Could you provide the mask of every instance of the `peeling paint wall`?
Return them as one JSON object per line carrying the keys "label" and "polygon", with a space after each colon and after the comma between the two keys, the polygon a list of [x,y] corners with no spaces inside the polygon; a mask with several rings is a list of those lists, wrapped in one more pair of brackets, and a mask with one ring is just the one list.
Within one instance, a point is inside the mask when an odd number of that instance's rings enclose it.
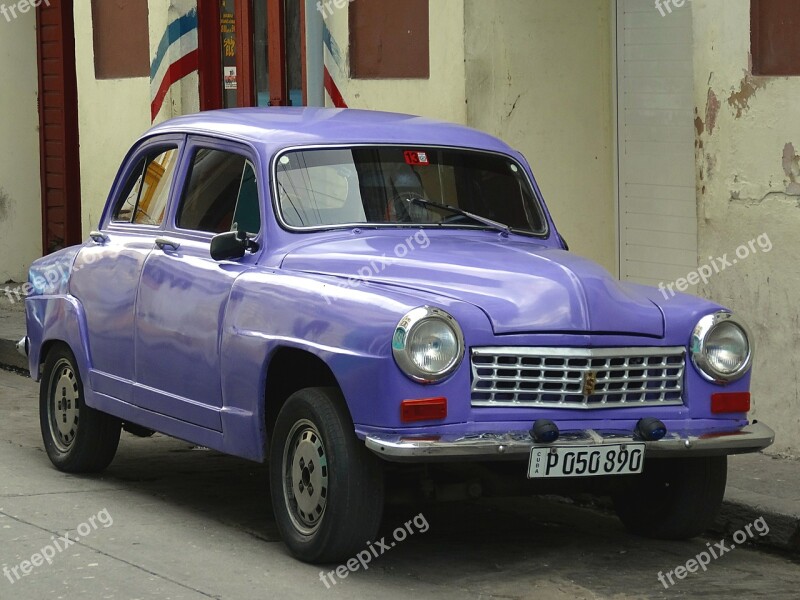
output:
{"label": "peeling paint wall", "polygon": [[773,250],[754,253],[714,277],[700,290],[703,295],[732,308],[749,322],[758,342],[753,381],[754,418],[761,419],[777,430],[777,442],[770,451],[800,455],[800,281],[800,161],[796,149],[800,147],[800,77],[782,78],[754,77],[751,72],[750,45],[750,0],[694,0],[695,92],[697,116],[697,173],[700,263],[728,252],[731,257],[738,246],[766,233]]}
{"label": "peeling paint wall", "polygon": [[0,122],[0,139],[2,146],[0,153],[0,285],[9,280],[26,281],[28,265],[41,254],[41,204],[38,118],[37,100],[38,88],[35,13],[30,11],[9,22],[0,18],[0,82],[0,110],[4,115]]}
{"label": "peeling paint wall", "polygon": [[614,153],[613,149],[611,3],[607,0],[507,0],[501,1],[465,0],[467,124],[500,137],[524,153],[530,162],[560,231],[574,251],[597,261],[617,275],[615,207],[613,172]]}

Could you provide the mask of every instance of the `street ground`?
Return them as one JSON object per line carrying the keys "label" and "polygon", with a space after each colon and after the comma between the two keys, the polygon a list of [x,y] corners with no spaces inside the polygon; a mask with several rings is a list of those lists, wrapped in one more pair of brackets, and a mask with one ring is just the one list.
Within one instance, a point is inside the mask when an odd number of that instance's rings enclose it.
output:
{"label": "street ground", "polygon": [[[36,383],[17,374],[0,370],[0,570],[0,600],[94,599],[233,600],[328,598],[434,599],[495,598],[587,599],[670,598],[798,598],[800,586],[800,557],[737,546],[701,570],[666,589],[657,578],[720,543],[721,537],[679,542],[659,542],[633,537],[610,515],[550,499],[532,498],[393,507],[386,516],[383,535],[392,540],[393,529],[421,514],[430,528],[423,533],[419,530],[362,569],[328,586],[321,581],[321,568],[291,559],[278,537],[270,508],[266,468],[162,436],[143,440],[124,433],[116,460],[103,476],[71,476],[53,470],[42,448],[39,434]],[[40,566],[25,565],[30,573],[17,581],[13,570],[48,547],[49,563],[39,559]]]}

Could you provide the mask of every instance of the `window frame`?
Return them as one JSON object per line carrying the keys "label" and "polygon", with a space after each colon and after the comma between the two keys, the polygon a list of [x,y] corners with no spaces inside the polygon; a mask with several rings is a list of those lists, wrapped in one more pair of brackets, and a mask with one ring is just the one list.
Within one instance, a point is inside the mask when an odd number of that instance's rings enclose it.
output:
{"label": "window frame", "polygon": [[263,246],[260,241],[264,238],[267,226],[265,210],[265,189],[258,151],[251,145],[247,143],[201,135],[190,135],[187,140],[178,170],[179,180],[172,198],[170,209],[166,216],[167,230],[186,239],[210,243],[213,238],[219,234],[197,230],[181,228],[177,225],[178,214],[189,186],[189,179],[192,169],[192,162],[197,151],[204,149],[231,153],[243,157],[253,165],[258,189],[258,203],[261,228],[258,234],[251,239]]}
{"label": "window frame", "polygon": [[[279,225],[285,232],[306,234],[315,232],[351,229],[434,229],[438,231],[486,231],[485,227],[472,227],[464,226],[443,228],[433,225],[390,223],[346,223],[334,225],[318,225],[302,227],[295,227],[285,221],[279,204],[278,176],[277,169],[280,158],[289,153],[299,151],[324,150],[346,150],[356,148],[403,148],[409,145],[394,143],[357,143],[355,144],[327,144],[286,147],[275,153],[271,160],[269,173],[272,210]],[[503,152],[477,148],[431,144],[411,145],[415,147],[436,150],[463,152],[496,156],[511,161],[521,169],[530,188],[543,225],[543,232],[528,232],[512,229],[511,234],[536,239],[548,239],[552,233],[550,225],[549,214],[539,189],[526,164],[518,158]]]}
{"label": "window frame", "polygon": [[[150,23],[148,5],[135,0],[115,3],[98,0],[91,0],[90,7],[93,29],[93,64],[95,79],[103,81],[132,79],[150,76],[150,52],[148,35]],[[108,30],[116,28],[123,24],[126,30],[122,35],[123,39]],[[125,42],[133,41],[137,46],[133,49],[126,47]]]}
{"label": "window frame", "polygon": [[[424,31],[419,32],[419,40],[416,46],[420,48],[420,55],[416,61],[406,55],[403,59],[388,65],[383,65],[382,70],[377,70],[375,65],[370,70],[369,60],[362,58],[362,51],[374,58],[375,52],[371,44],[365,42],[364,49],[359,48],[362,42],[360,36],[362,30],[374,31],[384,23],[374,23],[374,13],[359,16],[359,11],[377,11],[379,15],[385,13],[384,7],[377,8],[379,3],[374,4],[357,2],[349,5],[347,18],[349,35],[348,46],[348,68],[350,79],[364,81],[408,80],[415,81],[431,80],[432,74],[431,40],[432,35],[430,11],[431,0],[416,0],[420,5],[424,4],[424,10],[417,9],[417,14],[422,15],[420,26]],[[402,35],[403,27],[398,27],[396,23],[390,24],[387,17],[386,26],[381,35]],[[407,3],[396,3],[399,10],[414,11]],[[398,47],[408,48],[408,41],[399,39]],[[420,43],[426,44],[422,53]],[[369,24],[360,28],[359,24]],[[420,56],[424,56],[424,62]]]}
{"label": "window frame", "polygon": [[[756,77],[795,77],[800,76],[800,42],[795,49],[797,55],[794,59],[793,64],[787,69],[778,68],[770,69],[765,69],[764,67],[768,57],[763,55],[761,51],[761,40],[764,35],[765,25],[760,18],[762,6],[766,5],[765,0],[751,0],[750,13],[750,51],[752,59],[752,74]],[[785,47],[781,46],[779,51],[784,50],[783,54],[785,54]],[[785,42],[785,38],[777,41]],[[793,3],[797,0],[791,0]]]}
{"label": "window frame", "polygon": [[[157,233],[165,230],[169,221],[176,192],[181,185],[181,173],[184,160],[186,136],[173,134],[147,138],[130,150],[123,161],[108,196],[105,208],[100,221],[102,225],[101,230],[124,232]],[[113,220],[115,210],[120,199],[120,195],[140,161],[156,153],[163,152],[170,149],[177,149],[178,155],[164,218],[159,225],[151,225]]]}

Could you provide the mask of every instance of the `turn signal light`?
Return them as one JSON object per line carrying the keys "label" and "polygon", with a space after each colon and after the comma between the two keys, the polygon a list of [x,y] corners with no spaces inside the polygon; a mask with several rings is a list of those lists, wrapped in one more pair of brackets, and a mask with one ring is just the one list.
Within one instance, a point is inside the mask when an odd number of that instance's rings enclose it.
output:
{"label": "turn signal light", "polygon": [[447,399],[443,397],[411,400],[404,400],[401,404],[401,421],[405,423],[412,422],[446,419],[447,415]]}
{"label": "turn signal light", "polygon": [[712,394],[711,401],[711,405],[712,413],[716,414],[725,413],[745,413],[750,411],[751,405],[751,396],[749,392],[729,392],[727,393],[718,393]]}

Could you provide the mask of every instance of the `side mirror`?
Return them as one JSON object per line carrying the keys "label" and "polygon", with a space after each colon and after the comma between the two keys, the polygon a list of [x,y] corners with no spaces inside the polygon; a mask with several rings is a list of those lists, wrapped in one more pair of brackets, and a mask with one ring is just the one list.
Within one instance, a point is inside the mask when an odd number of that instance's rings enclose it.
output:
{"label": "side mirror", "polygon": [[236,260],[242,258],[249,249],[254,251],[258,249],[258,244],[249,239],[244,231],[232,231],[217,235],[211,239],[210,253],[212,258],[217,261],[230,260]]}

